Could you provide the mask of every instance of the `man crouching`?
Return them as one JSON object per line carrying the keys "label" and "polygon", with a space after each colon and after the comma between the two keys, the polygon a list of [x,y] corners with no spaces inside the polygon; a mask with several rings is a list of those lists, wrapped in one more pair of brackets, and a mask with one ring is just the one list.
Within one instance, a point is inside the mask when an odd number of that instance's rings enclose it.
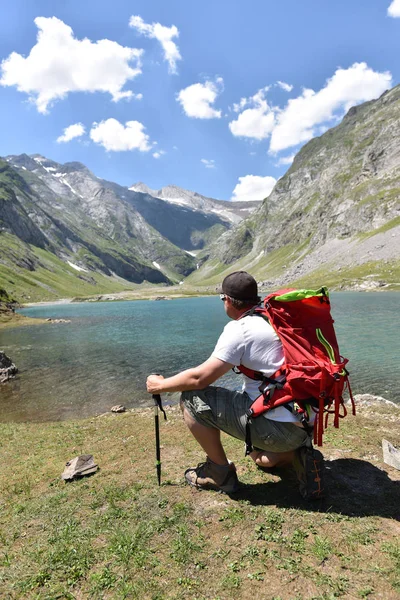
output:
{"label": "man crouching", "polygon": [[[152,394],[181,391],[181,404],[185,423],[206,454],[206,461],[185,471],[186,482],[198,488],[218,490],[230,494],[240,489],[235,465],[229,461],[222,446],[220,436],[220,431],[244,441],[246,437],[247,410],[259,395],[259,382],[243,375],[243,386],[240,392],[211,385],[235,366],[241,365],[270,377],[278,371],[284,361],[282,344],[270,324],[264,319],[252,317],[248,312],[260,303],[256,280],[243,270],[229,274],[223,281],[220,295],[226,313],[231,320],[225,327],[210,357],[199,366],[188,369],[168,378],[157,375],[150,375],[147,380],[147,391]],[[305,446],[309,436],[293,413],[281,406],[268,411],[252,422],[251,437],[254,449],[249,455],[259,467],[266,469],[291,463],[296,457],[295,450]]]}

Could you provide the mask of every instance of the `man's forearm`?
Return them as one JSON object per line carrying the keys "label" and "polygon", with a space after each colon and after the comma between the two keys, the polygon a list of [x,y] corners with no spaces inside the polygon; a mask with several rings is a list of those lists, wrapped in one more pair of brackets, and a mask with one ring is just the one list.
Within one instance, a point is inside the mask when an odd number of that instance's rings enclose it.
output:
{"label": "man's forearm", "polygon": [[207,381],[204,377],[202,377],[197,368],[192,368],[181,372],[171,377],[160,380],[159,385],[159,389],[154,393],[173,392],[177,392],[191,390],[202,389],[211,383]]}
{"label": "man's forearm", "polygon": [[188,369],[168,378],[164,378],[158,375],[150,375],[147,379],[146,386],[148,392],[154,394],[166,392],[178,392],[192,390],[198,390],[203,389],[212,384],[230,370],[233,365],[225,362],[215,357],[211,356],[206,362],[193,368]]}

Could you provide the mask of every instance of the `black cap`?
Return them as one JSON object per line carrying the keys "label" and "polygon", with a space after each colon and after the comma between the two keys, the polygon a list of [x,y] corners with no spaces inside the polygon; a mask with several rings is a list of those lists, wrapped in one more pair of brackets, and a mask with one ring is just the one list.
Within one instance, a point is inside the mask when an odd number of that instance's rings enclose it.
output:
{"label": "black cap", "polygon": [[257,282],[250,274],[244,271],[238,271],[230,274],[224,278],[220,292],[230,297],[241,301],[259,303],[260,299],[258,296]]}

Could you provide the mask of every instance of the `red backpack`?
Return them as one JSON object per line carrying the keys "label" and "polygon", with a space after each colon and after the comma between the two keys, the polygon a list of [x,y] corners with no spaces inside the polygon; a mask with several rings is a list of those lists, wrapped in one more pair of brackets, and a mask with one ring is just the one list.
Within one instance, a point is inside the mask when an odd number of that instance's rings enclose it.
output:
{"label": "red backpack", "polygon": [[[347,412],[343,399],[344,388],[348,388],[352,406],[352,412],[355,416],[355,406],[348,379],[347,360],[340,355],[330,310],[329,294],[327,288],[323,287],[316,291],[285,289],[268,295],[264,301],[264,308],[257,307],[242,316],[251,315],[260,316],[268,321],[275,331],[283,344],[285,363],[271,378],[240,365],[238,370],[250,378],[261,381],[259,388],[261,394],[253,403],[248,412],[248,420],[257,417],[269,410],[283,405],[298,416],[306,431],[312,432],[308,422],[307,404],[317,414],[314,429],[314,442],[322,447],[322,435],[327,426],[329,413],[334,413],[334,426],[339,428],[339,419],[346,416]],[[247,452],[251,451],[250,427],[247,427],[248,435],[246,440]]]}

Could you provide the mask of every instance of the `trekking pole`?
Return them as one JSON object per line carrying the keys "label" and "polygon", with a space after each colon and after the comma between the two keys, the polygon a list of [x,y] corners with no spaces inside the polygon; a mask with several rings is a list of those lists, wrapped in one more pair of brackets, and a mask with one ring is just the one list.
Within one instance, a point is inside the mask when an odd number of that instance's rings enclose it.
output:
{"label": "trekking pole", "polygon": [[154,414],[155,430],[156,452],[156,464],[158,484],[160,487],[161,483],[161,457],[160,446],[159,425],[159,421],[158,408],[161,403],[161,396],[158,394],[153,394],[152,396],[154,403]]}
{"label": "trekking pole", "polygon": [[158,410],[160,409],[164,416],[164,420],[167,420],[166,414],[163,408],[160,394],[153,394],[152,396],[154,404],[154,417],[155,431],[156,453],[156,465],[158,484],[160,487],[161,483],[161,458],[160,445],[159,422],[159,415]]}

